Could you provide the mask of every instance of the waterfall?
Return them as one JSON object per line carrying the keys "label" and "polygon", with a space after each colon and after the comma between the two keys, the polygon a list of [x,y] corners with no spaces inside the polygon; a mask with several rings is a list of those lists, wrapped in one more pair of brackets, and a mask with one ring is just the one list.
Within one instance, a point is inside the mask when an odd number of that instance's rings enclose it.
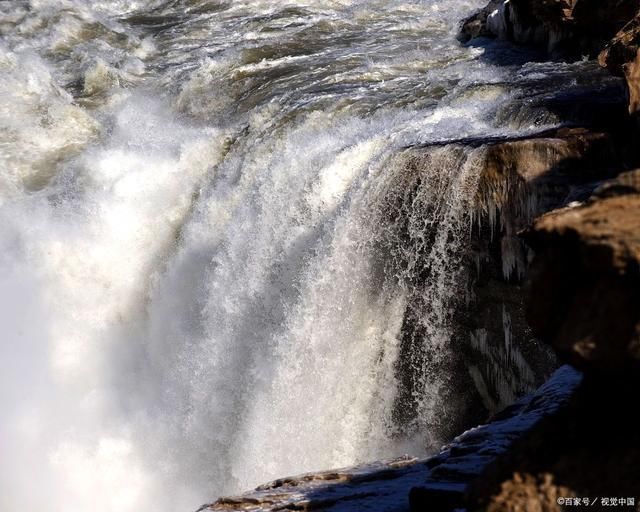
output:
{"label": "waterfall", "polygon": [[499,107],[517,95],[507,81],[510,71],[482,59],[483,49],[461,47],[454,37],[458,21],[482,1],[390,1],[146,0],[134,1],[18,0],[0,3],[0,320],[3,330],[0,355],[0,510],[80,511],[191,510],[221,494],[241,491],[276,477],[410,453],[422,455],[446,440],[445,424],[457,414],[450,388],[454,380],[454,306],[462,297],[463,264],[483,150],[458,145],[417,149],[420,144],[539,128],[524,121],[518,126],[497,123]]}

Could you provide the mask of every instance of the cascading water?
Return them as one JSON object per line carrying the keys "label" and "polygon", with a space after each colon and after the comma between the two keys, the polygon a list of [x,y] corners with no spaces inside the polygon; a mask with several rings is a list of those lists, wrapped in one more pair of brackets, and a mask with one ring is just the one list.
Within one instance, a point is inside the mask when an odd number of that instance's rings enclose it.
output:
{"label": "cascading water", "polygon": [[[274,477],[408,453],[422,453],[441,441],[439,426],[450,412],[443,399],[450,377],[441,371],[450,351],[452,313],[482,151],[461,148],[405,149],[416,144],[535,128],[531,122],[496,125],[496,110],[514,94],[513,67],[496,67],[481,58],[483,49],[461,47],[455,39],[456,23],[483,1],[388,1],[146,0],[136,1],[0,0],[0,324],[4,330],[0,350],[0,510],[77,511],[190,510],[220,494],[244,490]],[[532,65],[521,70],[521,81],[540,80],[544,73]]]}

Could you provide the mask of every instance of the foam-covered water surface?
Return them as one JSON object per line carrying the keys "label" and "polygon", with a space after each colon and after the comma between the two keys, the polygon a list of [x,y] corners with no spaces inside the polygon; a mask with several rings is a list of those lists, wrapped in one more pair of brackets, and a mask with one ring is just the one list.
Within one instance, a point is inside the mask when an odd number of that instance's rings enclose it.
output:
{"label": "foam-covered water surface", "polygon": [[[468,233],[481,149],[461,153],[440,148],[418,158],[405,148],[428,142],[533,130],[555,122],[554,118],[503,118],[505,105],[556,71],[568,88],[579,63],[555,71],[540,64],[494,66],[481,47],[461,47],[455,38],[458,21],[482,4],[482,0],[319,0],[315,1],[219,0],[1,0],[0,5],[0,320],[3,330],[0,352],[0,509],[8,511],[46,509],[54,512],[160,510],[190,510],[222,494],[238,492],[279,476],[403,455],[421,455],[442,442],[438,426],[447,410],[436,362],[447,359],[451,306],[460,267],[458,255]],[[409,307],[422,332],[412,365],[411,414],[397,420],[402,381],[398,374],[401,331]]]}

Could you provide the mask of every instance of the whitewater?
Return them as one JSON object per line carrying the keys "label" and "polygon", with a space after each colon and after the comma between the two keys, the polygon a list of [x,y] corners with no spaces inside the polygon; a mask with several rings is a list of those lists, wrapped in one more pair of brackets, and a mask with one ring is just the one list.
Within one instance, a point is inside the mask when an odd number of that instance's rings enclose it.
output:
{"label": "whitewater", "polygon": [[[482,149],[418,148],[432,142],[533,131],[555,124],[556,120],[506,115],[508,105],[532,84],[544,82],[552,69],[541,63],[499,65],[486,58],[486,47],[463,46],[455,39],[459,21],[485,3],[481,0],[322,0],[306,1],[244,0],[0,0],[0,476],[0,510],[68,512],[190,511],[220,495],[244,491],[276,477],[402,455],[423,455],[446,441],[441,427],[457,412],[446,391],[451,376],[442,371],[452,350],[452,303],[459,298],[464,243],[469,233]],[[408,315],[415,335],[406,335]]]}

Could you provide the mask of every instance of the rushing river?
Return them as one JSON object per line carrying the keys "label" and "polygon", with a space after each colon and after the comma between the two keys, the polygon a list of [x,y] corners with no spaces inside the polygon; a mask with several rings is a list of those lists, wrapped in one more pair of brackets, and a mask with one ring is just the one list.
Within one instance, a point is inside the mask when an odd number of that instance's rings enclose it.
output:
{"label": "rushing river", "polygon": [[[0,9],[0,510],[10,512],[44,510],[55,512],[189,511],[221,494],[241,491],[276,477],[408,453],[421,454],[442,442],[438,428],[448,410],[442,399],[446,378],[430,371],[450,350],[450,303],[454,295],[481,149],[465,152],[436,149],[421,157],[403,148],[427,142],[537,129],[554,119],[504,118],[503,106],[523,93],[518,84],[545,80],[545,64],[495,66],[482,47],[463,47],[455,38],[459,21],[484,0],[91,0],[1,0]],[[422,348],[410,363],[414,374],[409,400],[399,375],[400,333],[409,307],[420,326]]]}

